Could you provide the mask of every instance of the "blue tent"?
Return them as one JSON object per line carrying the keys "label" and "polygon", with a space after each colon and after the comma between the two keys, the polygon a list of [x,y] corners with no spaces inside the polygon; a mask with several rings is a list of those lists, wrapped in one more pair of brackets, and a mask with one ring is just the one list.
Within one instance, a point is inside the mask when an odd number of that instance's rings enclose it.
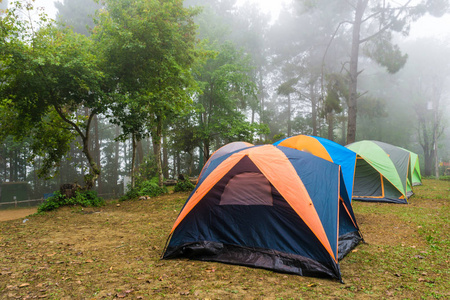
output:
{"label": "blue tent", "polygon": [[351,200],[353,191],[353,185],[357,153],[339,144],[324,138],[314,136],[298,135],[278,141],[274,145],[284,146],[313,154],[314,155],[335,163],[341,166],[342,174],[344,180],[347,194]]}

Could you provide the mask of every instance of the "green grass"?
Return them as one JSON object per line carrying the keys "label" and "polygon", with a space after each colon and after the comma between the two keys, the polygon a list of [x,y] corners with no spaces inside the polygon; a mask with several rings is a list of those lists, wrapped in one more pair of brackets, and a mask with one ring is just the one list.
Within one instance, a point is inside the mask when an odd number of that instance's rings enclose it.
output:
{"label": "green grass", "polygon": [[[25,224],[20,220],[0,222],[0,299],[44,297],[44,299],[113,299],[119,297],[150,299],[313,299],[321,298],[340,299],[450,299],[450,289],[450,226],[450,181],[424,180],[424,186],[415,187],[415,195],[411,198],[408,205],[353,202],[354,210],[366,242],[360,245],[340,262],[344,284],[331,280],[276,273],[271,271],[217,263],[184,260],[160,260],[168,234],[189,193],[172,194],[141,201],[110,202],[104,207],[79,210],[65,208],[39,215],[31,216]],[[24,282],[30,285],[20,287]]]}

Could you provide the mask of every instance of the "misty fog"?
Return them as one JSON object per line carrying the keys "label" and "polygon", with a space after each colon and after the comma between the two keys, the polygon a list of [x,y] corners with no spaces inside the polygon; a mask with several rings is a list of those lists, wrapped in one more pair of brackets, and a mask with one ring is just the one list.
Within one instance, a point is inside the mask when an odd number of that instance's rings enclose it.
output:
{"label": "misty fog", "polygon": [[[420,1],[414,1],[415,6],[406,8],[394,1],[369,1],[366,7],[361,7],[362,0],[341,1],[333,0],[304,1],[300,0],[284,1],[276,8],[253,1],[219,0],[184,0],[184,7],[203,7],[193,18],[196,25],[196,47],[202,49],[199,62],[190,66],[196,85],[188,108],[165,115],[162,129],[160,154],[156,152],[157,143],[152,125],[148,122],[139,125],[139,131],[129,131],[131,122],[113,115],[114,105],[103,110],[94,117],[90,133],[90,147],[101,172],[96,184],[99,195],[114,197],[124,192],[124,177],[141,168],[134,176],[144,176],[145,171],[155,175],[156,156],[160,155],[165,179],[176,178],[180,174],[196,177],[210,155],[226,143],[240,140],[256,144],[272,143],[285,137],[301,134],[321,136],[345,145],[357,140],[377,140],[405,148],[419,154],[423,176],[435,175],[435,156],[441,164],[439,171],[442,176],[450,159],[450,24],[433,32],[422,20],[449,20],[450,6],[444,1],[442,6],[426,6]],[[83,182],[83,176],[89,173],[89,166],[81,150],[81,138],[74,139],[60,161],[53,164],[46,180],[38,177],[37,170],[42,167],[47,153],[32,150],[32,138],[14,139],[12,135],[3,133],[0,154],[0,182],[29,182],[29,198],[36,199],[66,183]],[[108,4],[96,4],[93,0],[36,1],[57,23],[59,28],[68,28],[101,45],[102,41],[93,18],[101,18],[96,11],[108,11]],[[88,108],[78,105],[76,114],[81,117]],[[132,113],[132,106],[124,106],[123,111]],[[121,60],[120,51],[116,49],[116,60]],[[5,9],[7,3],[3,0],[0,8]],[[4,120],[1,112],[0,124],[5,125]]]}

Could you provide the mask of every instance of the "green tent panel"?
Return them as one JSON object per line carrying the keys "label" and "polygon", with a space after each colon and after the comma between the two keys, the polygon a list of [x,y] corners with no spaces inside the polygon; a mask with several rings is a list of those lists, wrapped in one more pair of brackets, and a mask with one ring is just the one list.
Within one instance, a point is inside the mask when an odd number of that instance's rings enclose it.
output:
{"label": "green tent panel", "polygon": [[410,167],[410,152],[395,146],[389,144],[376,141],[371,141],[365,140],[347,145],[348,148],[358,154],[357,163],[355,169],[355,175],[353,195],[353,199],[357,200],[386,202],[403,203],[407,203],[407,198],[412,194],[412,190],[408,190],[408,182],[412,182],[412,173]]}
{"label": "green tent panel", "polygon": [[417,154],[406,149],[404,149],[410,152],[411,158],[410,167],[412,174],[412,186],[422,185],[421,175],[420,170],[419,158]]}
{"label": "green tent panel", "polygon": [[408,184],[407,188],[408,194],[413,194],[413,186],[422,185],[421,175],[420,170],[419,158],[417,154],[407,149],[401,148],[402,149],[409,152],[410,154],[410,172],[408,178]]}

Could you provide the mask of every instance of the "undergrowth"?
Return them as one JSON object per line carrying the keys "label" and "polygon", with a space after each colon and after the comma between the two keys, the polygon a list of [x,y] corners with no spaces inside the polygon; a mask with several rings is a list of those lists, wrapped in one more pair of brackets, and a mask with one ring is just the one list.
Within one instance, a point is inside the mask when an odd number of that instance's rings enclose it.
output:
{"label": "undergrowth", "polygon": [[121,201],[129,200],[137,198],[141,196],[146,196],[155,197],[163,194],[167,194],[169,192],[168,191],[167,187],[163,186],[164,187],[159,187],[158,182],[158,177],[154,177],[150,180],[142,181],[141,183],[137,184],[134,188],[128,187],[129,188],[127,192],[120,198],[120,202]]}
{"label": "undergrowth", "polygon": [[103,198],[97,196],[97,191],[75,191],[75,197],[69,198],[57,191],[42,204],[38,208],[38,213],[46,212],[47,211],[51,211],[63,206],[72,206],[79,205],[85,207],[97,207],[101,206],[105,204]]}
{"label": "undergrowth", "polygon": [[186,180],[179,180],[175,186],[174,188],[174,192],[181,192],[192,191],[195,187],[195,185],[191,183],[189,179],[184,179]]}

